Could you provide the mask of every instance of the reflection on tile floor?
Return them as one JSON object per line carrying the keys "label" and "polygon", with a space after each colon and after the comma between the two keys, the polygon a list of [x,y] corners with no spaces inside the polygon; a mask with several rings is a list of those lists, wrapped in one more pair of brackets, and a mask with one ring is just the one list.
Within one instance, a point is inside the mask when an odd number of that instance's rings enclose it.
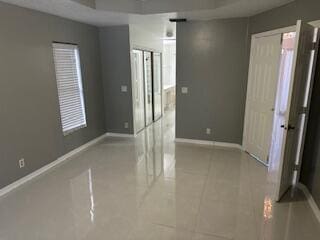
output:
{"label": "reflection on tile floor", "polygon": [[273,203],[266,192],[268,187],[266,183],[267,173],[265,168],[245,153],[234,149],[214,148],[174,143],[174,113],[172,112],[140,134],[136,139],[109,138],[100,144],[89,149],[56,169],[0,199],[0,240],[81,240],[224,240],[228,239],[245,240],[319,240],[320,228],[318,223],[305,199],[298,192],[299,200],[293,201],[289,196],[281,203]]}

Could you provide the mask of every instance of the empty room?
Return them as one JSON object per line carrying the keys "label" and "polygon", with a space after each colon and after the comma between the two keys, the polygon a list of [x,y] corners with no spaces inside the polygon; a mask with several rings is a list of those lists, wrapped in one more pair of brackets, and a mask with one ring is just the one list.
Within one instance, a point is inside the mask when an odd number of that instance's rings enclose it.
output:
{"label": "empty room", "polygon": [[320,1],[318,0],[0,0],[0,240],[320,240]]}

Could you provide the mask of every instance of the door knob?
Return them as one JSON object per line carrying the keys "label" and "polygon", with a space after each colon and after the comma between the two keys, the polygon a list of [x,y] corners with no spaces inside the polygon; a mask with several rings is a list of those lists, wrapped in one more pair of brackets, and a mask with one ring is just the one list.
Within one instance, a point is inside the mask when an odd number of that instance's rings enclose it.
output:
{"label": "door knob", "polygon": [[289,130],[294,130],[295,128],[295,127],[289,124],[287,128],[285,125],[281,125],[280,127],[286,130],[291,131]]}
{"label": "door knob", "polygon": [[281,125],[280,127],[286,130],[287,130],[287,127],[285,125]]}

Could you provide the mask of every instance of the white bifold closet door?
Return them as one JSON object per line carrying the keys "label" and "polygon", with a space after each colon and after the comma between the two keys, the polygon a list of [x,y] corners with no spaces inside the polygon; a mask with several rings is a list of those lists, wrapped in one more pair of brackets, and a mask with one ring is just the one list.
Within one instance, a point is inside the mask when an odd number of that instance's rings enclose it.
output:
{"label": "white bifold closet door", "polygon": [[144,77],[145,97],[145,122],[146,126],[147,126],[153,123],[153,99],[152,80],[152,53],[150,52],[146,52],[145,50],[144,55]]}
{"label": "white bifold closet door", "polygon": [[135,131],[138,132],[145,128],[145,112],[144,91],[144,83],[143,62],[143,51],[137,50],[133,50],[132,56],[133,66],[133,81],[134,85],[135,111]]}
{"label": "white bifold closet door", "polygon": [[154,121],[158,120],[162,115],[162,71],[161,54],[159,53],[153,53],[153,92],[154,112]]}
{"label": "white bifold closet door", "polygon": [[252,38],[250,64],[247,93],[244,133],[243,143],[245,151],[251,154],[257,158],[263,163],[268,164],[268,156],[270,147],[273,121],[275,100],[279,69],[281,52],[281,34],[274,35],[256,38]]}

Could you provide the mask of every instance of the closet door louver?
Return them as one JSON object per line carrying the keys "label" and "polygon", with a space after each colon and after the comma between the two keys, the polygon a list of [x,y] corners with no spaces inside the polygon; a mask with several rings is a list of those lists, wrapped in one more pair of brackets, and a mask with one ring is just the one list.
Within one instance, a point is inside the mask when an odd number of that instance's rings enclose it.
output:
{"label": "closet door louver", "polygon": [[81,128],[86,127],[86,121],[84,100],[81,75],[81,71],[79,54],[79,50],[76,45],[55,43],[53,45],[53,51],[55,67],[59,101],[61,118],[63,134],[66,135],[69,133]]}

